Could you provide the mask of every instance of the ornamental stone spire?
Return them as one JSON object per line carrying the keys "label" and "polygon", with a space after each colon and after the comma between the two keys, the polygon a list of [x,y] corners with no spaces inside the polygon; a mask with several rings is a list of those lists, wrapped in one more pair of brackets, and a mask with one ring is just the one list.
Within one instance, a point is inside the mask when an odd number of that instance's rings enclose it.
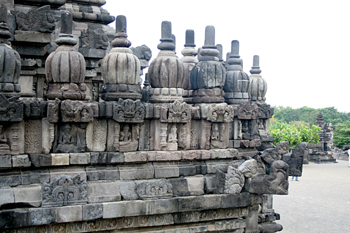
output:
{"label": "ornamental stone spire", "polygon": [[171,102],[177,99],[182,101],[183,90],[185,86],[184,73],[184,69],[183,62],[179,59],[177,57],[175,53],[175,46],[173,37],[171,31],[171,22],[167,21],[163,21],[161,27],[161,42],[157,48],[161,50],[156,58],[152,62],[148,70],[148,75],[152,89],[151,90],[151,96],[150,100],[153,102]]}
{"label": "ornamental stone spire", "polygon": [[259,105],[265,103],[266,97],[265,97],[267,90],[267,82],[262,78],[260,74],[261,72],[259,65],[259,56],[255,55],[253,59],[253,66],[251,70],[250,71],[251,75],[250,76],[250,81],[249,92],[252,101],[256,101]]}
{"label": "ornamental stone spire", "polygon": [[239,41],[233,40],[231,43],[231,52],[227,61],[228,66],[227,64],[226,81],[224,86],[225,96],[225,101],[230,104],[238,104],[243,103],[249,101],[249,95],[248,91],[249,87],[249,77],[243,70],[243,62],[240,58],[239,51]]}
{"label": "ornamental stone spire", "polygon": [[140,76],[141,67],[139,59],[135,56],[130,48],[131,42],[127,38],[127,30],[126,17],[120,14],[116,19],[116,31],[115,38],[112,42],[113,49],[110,52],[102,61],[101,70],[104,83],[100,90],[102,99],[107,100],[117,100],[120,98],[141,99]]}
{"label": "ornamental stone spire", "polygon": [[45,68],[46,72],[46,80],[49,86],[47,94],[48,99],[54,99],[56,98],[61,99],[84,100],[86,96],[85,91],[86,91],[85,78],[85,74],[86,64],[83,55],[75,50],[74,46],[77,42],[75,38],[73,38],[72,31],[72,13],[64,12],[61,16],[61,32],[57,40],[55,41],[59,46],[56,51],[51,53],[46,60]]}
{"label": "ornamental stone spire", "polygon": [[185,84],[184,89],[186,90],[185,93],[190,91],[191,90],[192,90],[190,79],[190,75],[193,68],[198,62],[198,60],[196,56],[197,54],[197,49],[195,49],[196,46],[194,42],[194,38],[195,34],[194,35],[194,30],[186,30],[186,36],[184,48],[181,52],[184,56],[180,59],[183,61],[184,65],[184,78]]}
{"label": "ornamental stone spire", "polygon": [[190,77],[191,81],[192,88],[194,91],[193,96],[194,94],[193,102],[198,103],[211,103],[224,102],[223,93],[222,89],[224,85],[225,81],[225,69],[217,57],[219,53],[215,44],[215,30],[214,26],[207,26],[205,32],[205,44],[200,51],[199,63],[192,69]]}
{"label": "ornamental stone spire", "polygon": [[17,83],[20,75],[21,65],[20,56],[17,51],[13,50],[9,41],[8,40],[11,36],[7,22],[8,18],[7,13],[7,8],[4,4],[0,4],[0,93],[6,96],[12,96],[17,93],[21,91],[21,86]]}

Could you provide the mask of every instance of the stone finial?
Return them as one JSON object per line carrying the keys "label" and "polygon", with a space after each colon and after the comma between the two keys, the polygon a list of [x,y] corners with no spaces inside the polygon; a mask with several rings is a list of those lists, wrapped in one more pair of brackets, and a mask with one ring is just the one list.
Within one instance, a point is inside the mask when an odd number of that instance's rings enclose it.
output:
{"label": "stone finial", "polygon": [[251,74],[260,74],[261,72],[259,65],[259,57],[258,55],[254,55],[253,60],[253,65],[251,70],[250,71]]}
{"label": "stone finial", "polygon": [[198,103],[202,102],[205,103],[215,103],[224,102],[223,94],[222,89],[224,85],[225,81],[225,68],[219,60],[218,58],[219,52],[215,44],[215,28],[212,26],[207,26],[205,32],[205,44],[200,51],[199,61],[193,69],[192,69],[190,77],[192,89],[196,91],[193,92],[193,102]]}
{"label": "stone finial", "polygon": [[7,23],[7,9],[6,5],[2,4],[0,6],[0,86],[1,84],[0,92],[7,96],[11,96],[15,92],[20,92],[22,87],[18,84],[18,80],[20,75],[21,65],[21,60],[19,55],[17,51],[13,50],[10,46],[11,44],[8,40],[11,36]]}
{"label": "stone finial", "polygon": [[59,46],[56,51],[51,53],[46,60],[45,68],[46,72],[46,79],[49,86],[47,94],[48,99],[54,99],[56,98],[61,99],[84,100],[86,96],[85,74],[86,64],[83,55],[75,50],[73,46],[78,43],[72,34],[72,28],[73,18],[71,12],[63,12],[61,15],[61,32],[57,40],[55,41]]}
{"label": "stone finial", "polygon": [[[175,95],[177,99],[182,93],[184,86],[184,80],[183,73],[184,71],[183,62],[179,59],[177,57],[174,50],[175,48],[174,40],[171,31],[171,22],[167,21],[163,21],[161,25],[162,37],[160,40],[162,42],[157,46],[161,51],[158,53],[157,58],[152,61],[148,70],[149,78],[151,86],[155,89],[160,88],[179,88],[175,91],[180,91]],[[163,97],[163,91],[160,98],[152,96],[150,101],[159,101],[170,102],[176,100],[171,96],[165,97],[165,93]]]}
{"label": "stone finial", "polygon": [[61,14],[61,34],[72,34],[72,26],[73,18],[72,14],[68,12],[65,12]]}
{"label": "stone finial", "polygon": [[206,61],[213,60],[217,61],[220,60],[216,57],[220,54],[219,53],[215,44],[215,30],[214,26],[206,26],[205,33],[205,43],[203,47],[202,45],[202,49],[200,52],[199,61]]}
{"label": "stone finial", "polygon": [[176,37],[173,33],[172,36],[171,36],[173,40],[174,47],[174,51],[176,54]]}
{"label": "stone finial", "polygon": [[187,31],[186,29],[185,45],[183,46],[188,47],[193,47],[197,46],[195,44],[195,37],[194,30],[190,29],[188,29]]}
{"label": "stone finial", "polygon": [[231,43],[231,53],[229,54],[229,58],[227,61],[229,68],[235,70],[243,70],[243,62],[241,58],[240,60],[239,49],[239,41],[237,40],[233,40]]}
{"label": "stone finial", "polygon": [[113,47],[124,47],[128,48],[131,46],[131,42],[127,39],[127,26],[126,17],[123,15],[118,15],[116,19],[116,31],[115,38],[111,43]]}
{"label": "stone finial", "polygon": [[1,4],[0,7],[0,42],[3,43],[9,44],[10,43],[6,40],[11,37],[11,34],[8,27],[7,22],[8,18],[7,13],[7,8],[5,4]]}
{"label": "stone finial", "polygon": [[218,56],[217,56],[220,62],[221,62],[224,60],[222,59],[223,55],[223,46],[221,44],[217,44],[216,46],[218,51],[219,51],[219,52]]}
{"label": "stone finial", "polygon": [[259,57],[260,56],[256,55],[253,58],[253,66],[251,70],[250,71],[251,75],[250,76],[250,81],[249,92],[252,101],[256,101],[259,105],[265,103],[266,97],[265,97],[267,90],[267,82],[262,78],[260,74],[261,72],[259,65]]}
{"label": "stone finial", "polygon": [[[101,71],[104,83],[100,90],[101,98],[107,101],[114,101],[120,98],[127,98],[135,100],[137,99],[141,99],[141,89],[139,83],[141,82],[140,78],[141,66],[139,58],[135,55],[130,47],[131,43],[127,38],[127,24],[126,17],[122,15],[116,16],[116,31],[115,38],[112,42],[113,47],[109,54],[104,57],[101,63]],[[143,56],[150,58],[151,54],[144,54]]]}
{"label": "stone finial", "polygon": [[208,25],[210,26],[206,26],[205,31],[205,42],[203,48],[216,48],[215,43],[215,28],[216,27]]}
{"label": "stone finial", "polygon": [[188,29],[187,31],[186,29],[185,48],[180,52],[184,55],[183,56],[180,61],[183,61],[184,65],[184,76],[185,84],[184,89],[187,90],[191,90],[192,88],[191,89],[190,75],[193,68],[198,62],[198,60],[196,56],[197,54],[197,49],[195,49],[194,36],[194,30]]}
{"label": "stone finial", "polygon": [[243,70],[243,62],[240,58],[239,51],[239,41],[233,40],[231,43],[231,52],[227,61],[227,66],[226,79],[224,87],[225,95],[225,101],[230,104],[238,104],[247,102],[249,99],[249,77]]}
{"label": "stone finial", "polygon": [[172,38],[172,26],[170,21],[163,21],[161,25],[161,40],[160,38],[161,43],[157,46],[158,49],[163,50],[174,50],[175,48],[174,40]]}
{"label": "stone finial", "polygon": [[77,41],[74,37],[73,39],[72,31],[73,17],[71,13],[69,12],[63,12],[61,15],[61,32],[58,39],[55,42],[56,44],[61,45],[73,45],[77,44]]}

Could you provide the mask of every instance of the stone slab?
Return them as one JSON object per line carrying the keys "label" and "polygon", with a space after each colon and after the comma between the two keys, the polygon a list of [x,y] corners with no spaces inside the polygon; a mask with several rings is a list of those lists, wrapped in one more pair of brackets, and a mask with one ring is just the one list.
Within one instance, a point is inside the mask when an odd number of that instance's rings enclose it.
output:
{"label": "stone slab", "polygon": [[52,158],[52,164],[50,165],[55,166],[62,166],[69,165],[69,154],[67,153],[60,153],[56,154],[51,154]]}
{"label": "stone slab", "polygon": [[18,186],[13,188],[14,195],[14,199],[15,203],[23,203],[27,204],[31,206],[37,207],[41,206],[42,201],[41,186],[42,185],[25,185],[21,186]]}
{"label": "stone slab", "polygon": [[69,222],[82,221],[82,206],[80,205],[75,205],[77,206],[72,206],[60,207],[56,208],[56,222],[59,223]]}
{"label": "stone slab", "polygon": [[15,167],[29,167],[31,166],[31,162],[28,156],[29,155],[13,155],[12,158],[12,166]]}
{"label": "stone slab", "polygon": [[90,153],[70,153],[70,156],[69,163],[73,165],[81,165],[90,164]]}
{"label": "stone slab", "polygon": [[90,203],[96,203],[109,202],[120,201],[121,199],[121,195],[120,195],[118,182],[104,182],[100,181],[98,182],[90,182],[89,181],[87,189],[88,193],[87,195],[89,204]]}
{"label": "stone slab", "polygon": [[8,187],[2,187],[4,188],[0,188],[0,206],[4,205],[5,204],[11,204],[15,202],[14,196],[14,192],[12,188]]}

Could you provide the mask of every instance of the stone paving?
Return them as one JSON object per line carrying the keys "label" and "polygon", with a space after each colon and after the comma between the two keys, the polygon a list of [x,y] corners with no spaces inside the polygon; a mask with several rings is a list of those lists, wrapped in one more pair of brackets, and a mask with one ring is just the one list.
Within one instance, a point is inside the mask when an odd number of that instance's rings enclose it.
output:
{"label": "stone paving", "polygon": [[289,179],[289,196],[274,196],[274,206],[275,212],[281,214],[281,220],[277,222],[283,225],[283,233],[328,233],[332,232],[343,233],[350,232],[350,169],[347,161],[338,160],[337,163],[318,164],[312,163],[308,165],[304,165],[303,175],[298,181],[291,181],[291,176]]}

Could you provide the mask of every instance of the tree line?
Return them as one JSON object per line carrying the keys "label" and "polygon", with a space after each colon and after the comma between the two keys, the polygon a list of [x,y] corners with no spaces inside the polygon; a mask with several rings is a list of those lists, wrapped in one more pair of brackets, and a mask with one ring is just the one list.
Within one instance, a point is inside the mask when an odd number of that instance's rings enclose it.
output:
{"label": "tree line", "polygon": [[[284,139],[289,138],[291,141],[292,147],[301,140],[301,135],[306,135],[303,140],[309,143],[319,143],[316,135],[319,129],[315,128],[316,119],[317,115],[321,112],[326,123],[331,123],[334,127],[334,135],[333,142],[334,146],[341,148],[345,145],[350,145],[350,113],[340,112],[335,108],[331,107],[318,109],[307,107],[305,107],[294,109],[290,107],[285,107],[279,106],[274,108],[274,115],[271,121],[271,133],[276,137]],[[283,137],[283,128],[286,133]]]}

